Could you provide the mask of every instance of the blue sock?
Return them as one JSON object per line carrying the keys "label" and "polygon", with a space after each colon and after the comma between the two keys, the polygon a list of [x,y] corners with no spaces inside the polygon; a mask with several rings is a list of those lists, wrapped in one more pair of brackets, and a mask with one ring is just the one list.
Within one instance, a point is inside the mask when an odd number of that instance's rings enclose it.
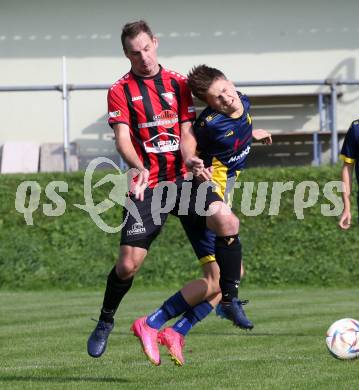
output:
{"label": "blue sock", "polygon": [[172,328],[177,332],[185,336],[192,328],[195,324],[205,318],[213,309],[212,305],[208,301],[204,301],[199,304],[193,307],[186,311],[180,320],[175,323]]}
{"label": "blue sock", "polygon": [[165,301],[162,306],[153,313],[147,317],[146,323],[151,327],[156,329],[160,329],[163,324],[169,320],[185,312],[191,308],[185,300],[182,295],[180,291],[178,292]]}

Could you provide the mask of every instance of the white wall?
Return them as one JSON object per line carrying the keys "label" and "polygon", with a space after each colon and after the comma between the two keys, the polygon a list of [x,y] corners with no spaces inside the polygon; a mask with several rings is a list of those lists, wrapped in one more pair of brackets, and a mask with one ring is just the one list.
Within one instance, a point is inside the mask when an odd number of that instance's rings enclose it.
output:
{"label": "white wall", "polygon": [[[220,68],[234,81],[291,80],[309,80],[336,77],[359,79],[358,65],[359,55],[359,2],[355,0],[332,1],[328,0],[278,0],[211,1],[202,0],[177,2],[170,0],[137,1],[51,0],[14,0],[0,3],[0,85],[36,85],[61,83],[61,55],[68,57],[68,82],[73,83],[112,83],[129,69],[129,64],[122,52],[120,41],[121,28],[127,21],[146,18],[160,38],[159,56],[162,64],[185,74],[194,64],[205,63]],[[40,142],[62,142],[62,103],[60,92],[0,93],[0,145],[9,140],[30,140]],[[114,152],[110,129],[106,126],[106,91],[91,92],[73,92],[71,96],[70,130],[71,140],[79,143],[83,154],[95,155]],[[344,96],[340,104],[338,115],[338,128],[345,129],[359,114],[358,104],[359,88],[343,87]],[[319,119],[313,116],[292,125],[293,129],[315,130]],[[299,89],[285,87],[274,91],[292,92]],[[251,93],[252,89],[246,88],[244,92]],[[270,92],[267,88],[259,92]]]}

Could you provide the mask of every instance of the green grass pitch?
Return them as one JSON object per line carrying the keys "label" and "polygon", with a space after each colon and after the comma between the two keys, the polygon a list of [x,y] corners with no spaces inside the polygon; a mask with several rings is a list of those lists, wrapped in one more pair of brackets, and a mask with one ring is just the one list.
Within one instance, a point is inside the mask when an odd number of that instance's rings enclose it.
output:
{"label": "green grass pitch", "polygon": [[117,316],[116,326],[111,336],[106,354],[101,359],[91,359],[86,352],[87,338],[95,324],[89,317],[97,317],[103,293],[83,291],[0,292],[0,389],[276,389],[359,389],[359,359],[352,361],[339,361],[330,356],[325,346],[325,333],[330,324],[336,320],[345,317],[359,318],[358,289],[313,288],[253,289],[245,287],[242,292],[242,296],[251,300],[245,311],[255,324],[253,332],[247,332],[236,329],[227,321],[218,319],[213,313],[188,334],[185,351],[186,363],[184,367],[174,367],[162,348],[162,365],[158,367],[151,366],[144,356],[137,340],[129,331],[132,321],[142,315],[150,312],[173,291],[135,288],[125,298]]}

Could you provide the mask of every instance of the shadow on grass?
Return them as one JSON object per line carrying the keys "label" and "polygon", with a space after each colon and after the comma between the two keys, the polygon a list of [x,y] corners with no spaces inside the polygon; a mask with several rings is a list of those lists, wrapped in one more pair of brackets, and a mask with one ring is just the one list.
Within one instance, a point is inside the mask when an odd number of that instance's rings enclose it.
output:
{"label": "shadow on grass", "polygon": [[103,377],[105,378],[97,377],[51,377],[43,376],[45,377],[37,376],[8,376],[0,378],[0,383],[3,382],[44,382],[57,383],[80,382],[89,382],[102,383],[100,382],[109,383],[130,383],[130,381],[126,379],[110,377]]}

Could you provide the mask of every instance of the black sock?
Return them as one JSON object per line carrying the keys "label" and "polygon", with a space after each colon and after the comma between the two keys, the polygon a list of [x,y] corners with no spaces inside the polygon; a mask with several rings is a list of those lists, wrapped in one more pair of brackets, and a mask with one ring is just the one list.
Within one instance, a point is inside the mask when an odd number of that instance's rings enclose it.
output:
{"label": "black sock", "polygon": [[113,323],[113,318],[120,303],[122,299],[131,287],[133,281],[133,277],[123,280],[118,277],[116,273],[116,268],[114,267],[108,275],[106,288],[104,296],[103,304],[100,315],[99,320],[107,322]]}
{"label": "black sock", "polygon": [[228,302],[238,297],[238,288],[240,280],[241,258],[242,258],[241,245],[238,235],[232,235],[234,236],[218,237],[216,238],[215,251],[215,257],[220,269],[220,279],[219,283],[221,288],[223,301]]}

